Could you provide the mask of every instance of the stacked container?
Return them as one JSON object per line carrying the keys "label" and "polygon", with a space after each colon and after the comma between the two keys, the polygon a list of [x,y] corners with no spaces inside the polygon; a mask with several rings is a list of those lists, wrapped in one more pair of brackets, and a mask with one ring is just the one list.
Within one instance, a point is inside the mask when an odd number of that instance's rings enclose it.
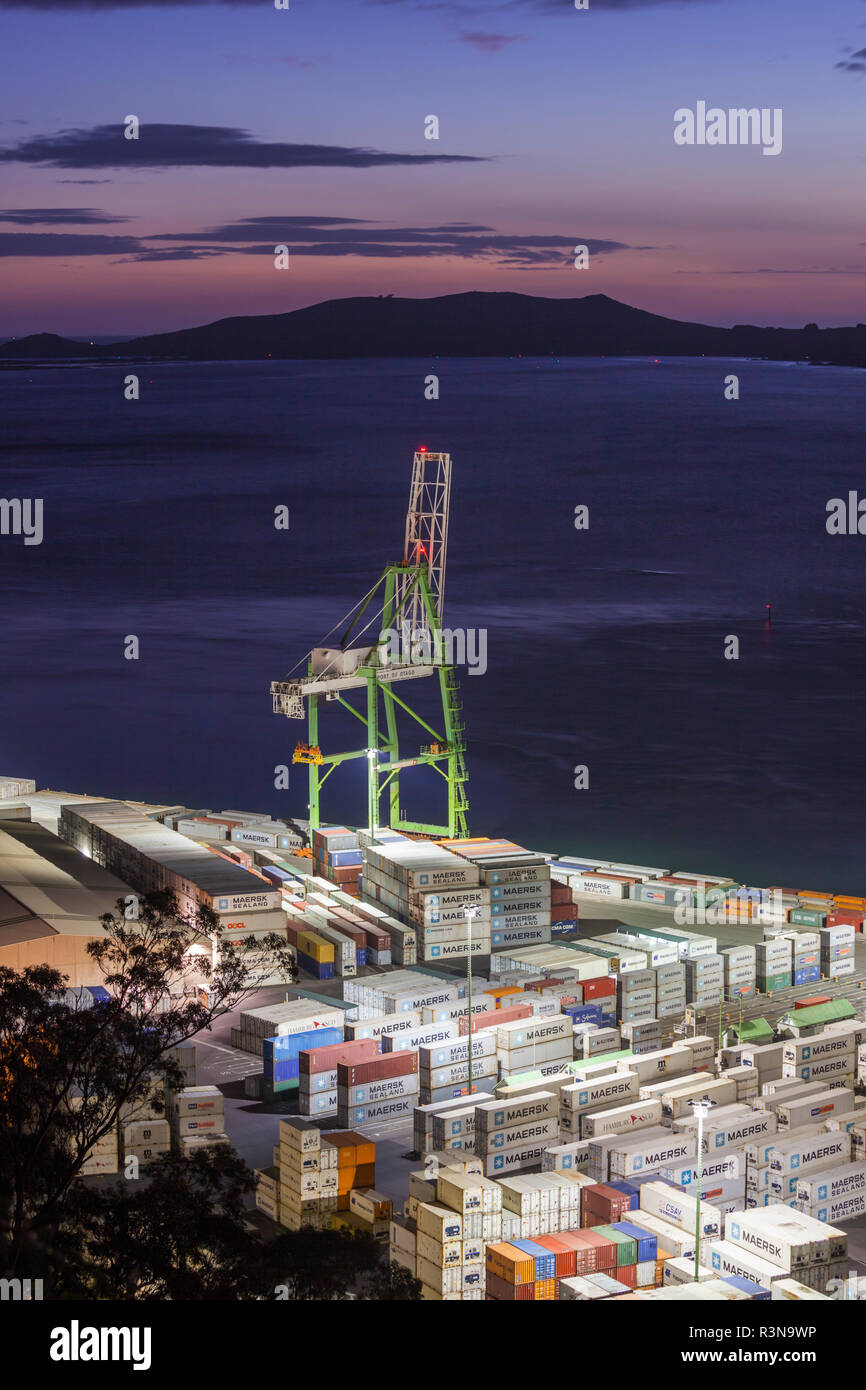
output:
{"label": "stacked container", "polygon": [[321,1213],[350,1209],[350,1194],[353,1188],[373,1188],[375,1183],[375,1144],[353,1131],[330,1132],[325,1139],[316,1128],[303,1120],[294,1118],[280,1121],[280,1223],[296,1230],[309,1221],[315,1221]]}
{"label": "stacked container", "polygon": [[792,942],[789,936],[775,936],[756,944],[756,980],[758,992],[769,993],[789,987],[792,982],[792,967],[793,961]]}
{"label": "stacked container", "polygon": [[854,1088],[858,1066],[855,1030],[837,1031],[833,1030],[815,1034],[803,1039],[792,1039],[785,1042],[783,1054],[783,1075],[787,1078],[797,1077],[804,1081],[822,1082],[827,1086],[842,1085]]}
{"label": "stacked container", "polygon": [[792,981],[795,986],[817,983],[821,976],[821,939],[818,932],[802,931],[794,935],[792,943]]}
{"label": "stacked container", "polygon": [[336,1118],[338,1109],[338,1064],[343,1063],[369,1061],[379,1055],[379,1045],[376,1039],[360,1039],[356,1041],[335,1041],[329,1045],[306,1047],[298,1054],[298,1101],[300,1114],[317,1117],[332,1116]]}
{"label": "stacked container", "polygon": [[326,1045],[341,1042],[343,1038],[343,1028],[338,1027],[317,1029],[280,1036],[263,1040],[263,1096],[270,1101],[278,1094],[290,1090],[297,1090],[299,1086],[299,1058],[301,1051],[319,1043]]}
{"label": "stacked container", "polygon": [[573,1060],[573,1025],[571,1019],[561,1014],[524,1020],[518,1020],[497,1026],[497,1057],[500,1077],[506,1077],[547,1064],[562,1063]]}
{"label": "stacked container", "polygon": [[362,862],[358,834],[345,827],[332,826],[319,828],[313,831],[313,850],[316,872],[341,887],[344,891],[348,890],[357,894]]}
{"label": "stacked container", "polygon": [[[469,1038],[465,1037],[419,1048],[420,1104],[427,1105],[468,1093],[469,1069]],[[473,1029],[472,1040],[472,1067],[473,1085],[481,1081],[498,1079],[496,1033],[491,1029],[477,1031]]]}
{"label": "stacked container", "polygon": [[656,972],[652,969],[638,969],[620,973],[617,982],[617,1017],[621,1024],[636,1023],[650,1020],[656,1018]]}
{"label": "stacked container", "polygon": [[189,1141],[205,1137],[210,1140],[217,1138],[225,1139],[224,1097],[216,1086],[185,1087],[177,1092],[168,1092],[167,1117],[175,1145],[185,1153],[191,1153],[197,1146]]}
{"label": "stacked container", "polygon": [[418,1052],[413,1050],[400,1050],[365,1061],[353,1061],[337,1064],[338,1123],[349,1128],[363,1124],[409,1118],[418,1102],[419,1083],[418,1070]]}
{"label": "stacked container", "polygon": [[721,949],[721,953],[724,965],[724,986],[725,998],[729,1000],[742,998],[754,995],[756,987],[756,951],[754,945],[740,945]]}
{"label": "stacked container", "polygon": [[724,956],[715,953],[687,959],[685,965],[687,1001],[699,1008],[708,1008],[718,1004],[722,1001],[724,993]]}
{"label": "stacked container", "polygon": [[824,927],[820,930],[821,974],[830,979],[838,979],[855,972],[855,929],[853,925],[844,923],[832,926]]}
{"label": "stacked container", "polygon": [[680,1017],[684,1012],[686,1004],[686,979],[685,962],[663,964],[656,967],[657,997],[657,1005],[656,1010],[659,1020],[675,1016]]}
{"label": "stacked container", "polygon": [[168,1120],[159,1118],[130,1120],[121,1126],[122,1143],[121,1156],[125,1163],[130,1157],[135,1157],[140,1164],[147,1164],[154,1161],[171,1150],[171,1132]]}
{"label": "stacked container", "polygon": [[[464,958],[469,954],[470,934],[472,955],[488,955],[491,949],[489,889],[480,886],[480,873],[476,865],[438,845],[423,841],[397,840],[364,848],[363,895],[384,906],[401,920],[416,926],[419,956],[426,960],[444,960]],[[463,905],[476,906],[479,910],[469,929]]]}
{"label": "stacked container", "polygon": [[512,1101],[494,1101],[478,1104],[475,1108],[474,1144],[476,1155],[482,1160],[485,1175],[505,1174],[539,1164],[542,1153],[548,1145],[557,1143],[559,1138],[559,1105],[557,1095],[540,1089],[537,1093]]}
{"label": "stacked container", "polygon": [[[479,867],[481,888],[489,893],[491,932],[491,949],[495,951],[550,941],[552,916],[550,870],[542,855],[535,854],[509,840],[444,840],[443,845]],[[566,901],[556,905],[556,917],[570,925],[576,925],[576,912],[569,892]]]}

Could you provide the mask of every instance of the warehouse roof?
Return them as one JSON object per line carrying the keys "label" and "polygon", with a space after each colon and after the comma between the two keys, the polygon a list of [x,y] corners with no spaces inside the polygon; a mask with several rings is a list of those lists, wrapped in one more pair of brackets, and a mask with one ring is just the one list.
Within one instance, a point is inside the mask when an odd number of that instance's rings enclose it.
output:
{"label": "warehouse roof", "polygon": [[132,891],[121,880],[77,852],[40,825],[21,821],[0,821],[0,946],[55,935],[102,935],[100,916],[115,909],[118,899]]}

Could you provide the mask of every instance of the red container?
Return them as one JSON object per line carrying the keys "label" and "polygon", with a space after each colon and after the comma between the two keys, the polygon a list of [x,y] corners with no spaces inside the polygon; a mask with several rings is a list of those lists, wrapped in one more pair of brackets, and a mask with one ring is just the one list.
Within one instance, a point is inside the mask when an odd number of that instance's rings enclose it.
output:
{"label": "red container", "polygon": [[566,903],[552,903],[550,911],[551,915],[551,921],[566,921],[578,918],[578,908],[573,902]]}
{"label": "red container", "polygon": [[617,1246],[615,1242],[597,1232],[589,1230],[583,1230],[579,1233],[587,1242],[591,1248],[593,1257],[593,1268],[587,1272],[608,1272],[616,1268]]}
{"label": "red container", "polygon": [[570,1277],[576,1273],[576,1251],[557,1236],[549,1235],[540,1235],[533,1238],[535,1243],[554,1253],[556,1258],[555,1271],[557,1278]]}
{"label": "red container", "polygon": [[584,981],[582,984],[584,1003],[593,999],[611,996],[616,993],[616,979],[613,975]]}
{"label": "red container", "polygon": [[795,1001],[794,1007],[797,1009],[808,1008],[832,1002],[829,996],[821,995],[816,995]]}
{"label": "red container", "polygon": [[361,866],[346,866],[341,868],[323,865],[324,874],[329,880],[341,886],[358,882],[361,872]]}
{"label": "red container", "polygon": [[565,904],[572,905],[572,899],[571,890],[567,884],[561,884],[555,881],[551,881],[551,906]]}
{"label": "red container", "polygon": [[300,1075],[310,1075],[333,1070],[341,1064],[349,1064],[365,1062],[379,1055],[379,1044],[377,1039],[363,1039],[355,1041],[340,1042],[315,1049],[300,1051],[298,1058]]}
{"label": "red container", "polygon": [[637,1269],[636,1265],[617,1266],[615,1277],[622,1283],[632,1289],[636,1288]]}
{"label": "red container", "polygon": [[836,909],[826,916],[826,926],[845,925],[853,925],[858,931],[862,931],[864,914],[862,910],[848,909]]}
{"label": "red container", "polygon": [[595,1184],[584,1187],[581,1192],[581,1227],[611,1224],[626,1218],[626,1214],[631,1210],[631,1197],[605,1184]]}
{"label": "red container", "polygon": [[[526,1004],[513,1006],[490,1011],[486,1014],[476,1015],[476,1026],[473,1032],[479,1033],[488,1029],[497,1027],[506,1023],[531,1017],[533,1013],[532,1007]],[[469,1033],[469,1019],[465,1017],[459,1020],[459,1029],[461,1036]]]}
{"label": "red container", "polygon": [[575,1274],[581,1276],[591,1273],[598,1272],[596,1257],[598,1249],[605,1238],[596,1236],[594,1232],[587,1230],[560,1232],[557,1239],[574,1251],[575,1259]]}
{"label": "red container", "polygon": [[382,1054],[376,1058],[356,1064],[338,1064],[338,1087],[348,1087],[399,1076],[418,1073],[418,1052],[409,1050]]}
{"label": "red container", "polygon": [[328,925],[335,930],[352,941],[357,950],[366,950],[366,934],[362,923],[352,921],[352,915],[341,909],[329,910],[328,919]]}
{"label": "red container", "polygon": [[390,949],[391,943],[390,933],[383,929],[369,923],[364,923],[364,929],[367,947],[377,951]]}

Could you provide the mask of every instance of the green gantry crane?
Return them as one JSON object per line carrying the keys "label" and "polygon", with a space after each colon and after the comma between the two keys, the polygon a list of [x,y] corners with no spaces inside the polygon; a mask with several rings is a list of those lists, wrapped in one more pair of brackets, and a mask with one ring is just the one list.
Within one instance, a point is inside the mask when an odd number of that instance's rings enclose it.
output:
{"label": "green gantry crane", "polygon": [[[336,646],[315,647],[308,654],[306,676],[271,682],[274,712],[295,719],[307,718],[307,740],[297,742],[292,761],[309,765],[309,816],[311,831],[320,825],[320,790],[336,768],[351,759],[368,760],[368,825],[374,830],[380,823],[380,797],[388,793],[388,823],[393,829],[435,836],[462,837],[467,836],[467,780],[462,702],[453,653],[460,636],[442,627],[451,477],[451,455],[419,448],[414,457],[402,563],[388,565],[376,584],[342,621],[347,624]],[[400,772],[414,766],[430,767],[442,776],[447,788],[447,823],[437,825],[405,820],[400,803]],[[324,752],[320,746],[319,723],[322,702],[339,704],[365,727],[363,747],[335,753]],[[441,699],[441,726],[437,730],[395,693],[397,683],[437,675]],[[401,756],[398,733],[398,709],[425,732],[428,740],[409,756]],[[366,702],[360,710],[345,697],[351,690],[366,690]],[[366,633],[365,645],[348,645]],[[370,643],[371,628],[378,640]]]}

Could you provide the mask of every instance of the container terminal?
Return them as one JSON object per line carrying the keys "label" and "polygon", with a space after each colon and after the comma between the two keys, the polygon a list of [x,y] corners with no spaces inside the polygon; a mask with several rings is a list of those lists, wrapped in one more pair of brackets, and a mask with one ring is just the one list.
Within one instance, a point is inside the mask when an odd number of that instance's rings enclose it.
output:
{"label": "container terminal", "polygon": [[[257,1170],[255,1222],[263,1226],[344,1225],[373,1230],[432,1300],[813,1300],[855,1296],[866,1270],[866,940],[866,902],[806,888],[740,886],[721,876],[536,852],[506,840],[412,837],[388,827],[308,826],[259,813],[128,802],[47,790],[7,777],[0,802],[0,965],[50,964],[63,971],[77,997],[98,999],[100,985],[85,946],[101,935],[100,916],[127,895],[170,886],[186,904],[207,903],[228,935],[285,931],[298,977],[276,979],[183,1050],[188,1087],[155,1130],[149,1154],[227,1141]],[[134,1123],[87,1163],[88,1182],[116,1173],[137,1134]]]}
{"label": "container terminal", "polygon": [[[554,854],[470,832],[465,727],[452,639],[442,622],[451,458],[419,448],[414,457],[403,553],[331,635],[270,689],[275,714],[307,723],[292,758],[309,769],[308,818],[277,820],[268,812],[158,804],[44,789],[28,778],[0,777],[0,966],[52,965],[66,977],[69,1007],[96,1007],[105,994],[87,947],[105,936],[100,917],[128,898],[170,888],[185,913],[204,907],[217,918],[216,941],[284,937],[291,962],[256,977],[261,989],[177,1051],[187,1086],[166,1096],[161,1118],[128,1117],[86,1158],[85,1182],[110,1180],[131,1152],[147,1161],[228,1143],[256,1170],[255,1207],[248,1216],[262,1231],[335,1226],[372,1232],[430,1301],[812,1301],[866,1297],[866,898],[800,886],[742,884],[723,874],[603,860],[595,853]],[[368,822],[359,828],[321,815],[331,776],[352,759],[366,767]],[[401,776],[437,773],[446,808],[437,823],[404,815]],[[361,744],[332,750],[324,740],[333,716],[349,712],[362,727]],[[436,712],[415,710],[394,686],[432,677]],[[203,968],[192,986],[206,998],[209,978]],[[397,725],[408,717],[416,747]]]}

